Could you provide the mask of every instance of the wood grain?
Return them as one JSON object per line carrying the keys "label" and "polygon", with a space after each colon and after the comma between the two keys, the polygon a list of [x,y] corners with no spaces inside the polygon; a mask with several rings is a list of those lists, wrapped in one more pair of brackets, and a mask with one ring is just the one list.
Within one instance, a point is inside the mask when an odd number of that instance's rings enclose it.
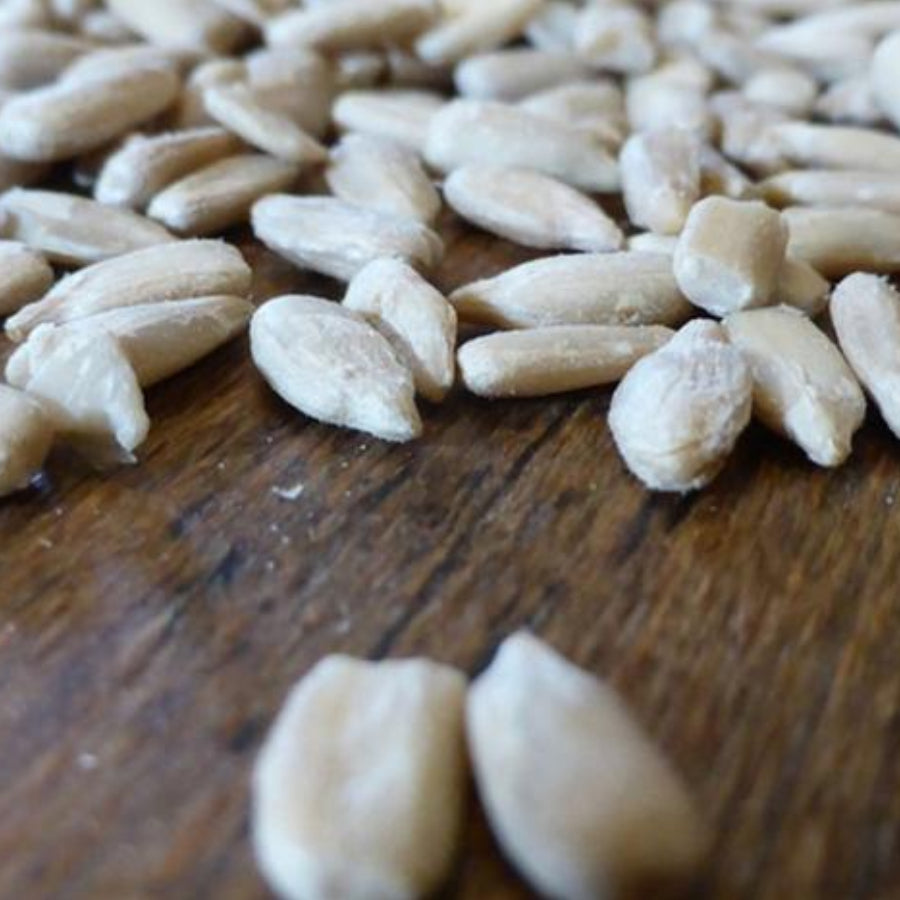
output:
{"label": "wood grain", "polygon": [[[255,752],[289,686],[324,653],[337,650],[374,658],[426,653],[477,674],[502,636],[524,625],[620,689],[693,786],[718,838],[700,897],[715,900],[885,900],[900,897],[900,503],[900,450],[873,414],[848,465],[836,472],[817,470],[785,443],[754,427],[712,489],[688,498],[649,495],[626,474],[605,425],[609,391],[588,391],[551,400],[491,403],[456,394],[443,406],[425,409],[426,439],[400,448],[305,421],[264,388],[240,340],[149,395],[154,428],[138,466],[98,476],[60,453],[41,488],[0,505],[0,898],[264,898],[268,895],[253,866],[247,840],[247,777]],[[449,898],[525,898],[531,895],[501,859],[476,809]],[[448,219],[449,254],[437,281],[445,289],[528,257],[510,245],[462,230]],[[238,235],[257,273],[257,300],[290,289],[337,295],[337,285],[307,278]],[[272,491],[302,483],[305,491],[292,503]]]}

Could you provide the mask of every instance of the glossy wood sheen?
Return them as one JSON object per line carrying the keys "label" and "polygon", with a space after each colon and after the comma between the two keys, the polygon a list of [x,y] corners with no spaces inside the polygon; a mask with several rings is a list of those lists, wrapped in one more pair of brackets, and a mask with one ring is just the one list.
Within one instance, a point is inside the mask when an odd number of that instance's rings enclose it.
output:
{"label": "glossy wood sheen", "polygon": [[[338,651],[373,657],[427,654],[477,673],[503,635],[525,625],[619,688],[692,785],[717,834],[710,872],[698,896],[718,900],[886,900],[900,896],[900,503],[900,447],[872,413],[849,464],[836,472],[817,470],[783,442],[754,427],[715,486],[695,497],[652,496],[627,475],[604,424],[610,392],[591,391],[550,400],[488,403],[457,393],[441,408],[425,408],[426,439],[400,448],[309,422],[273,397],[253,370],[241,340],[149,394],[154,428],[137,466],[98,476],[59,454],[42,489],[0,504],[0,895],[4,898],[206,898],[246,900],[268,896],[253,866],[247,840],[247,775],[261,739],[289,686],[324,653]],[[448,898],[523,898],[531,895],[504,864],[475,812],[466,851]],[[450,253],[437,281],[445,289],[528,257],[523,251],[450,225]],[[289,289],[337,294],[336,285],[307,278],[244,239],[242,243],[257,272],[257,300]],[[274,492],[303,483],[303,494],[293,503]]]}

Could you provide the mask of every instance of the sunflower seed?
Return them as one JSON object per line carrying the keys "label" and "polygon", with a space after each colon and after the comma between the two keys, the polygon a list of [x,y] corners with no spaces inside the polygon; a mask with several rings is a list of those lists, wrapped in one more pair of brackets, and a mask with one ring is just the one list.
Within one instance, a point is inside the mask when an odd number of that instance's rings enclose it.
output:
{"label": "sunflower seed", "polygon": [[218,125],[206,110],[205,99],[206,90],[215,85],[225,85],[245,81],[247,77],[247,67],[243,61],[229,58],[215,58],[200,64],[193,70],[169,119],[169,127],[174,131]]}
{"label": "sunflower seed", "polygon": [[611,148],[618,148],[628,134],[628,128],[622,92],[613,81],[578,82],[538,92],[530,95],[518,104],[521,108],[533,114],[576,128],[591,132]]}
{"label": "sunflower seed", "polygon": [[345,307],[363,315],[389,340],[397,354],[411,370],[417,391],[431,402],[441,402],[453,385],[455,374],[454,352],[457,332],[457,319],[455,311],[445,298],[413,269],[400,260],[378,259],[367,265],[353,278],[343,302]]}
{"label": "sunflower seed", "polygon": [[558,326],[492,334],[469,341],[457,353],[462,380],[471,392],[484,397],[536,397],[608,384],[619,381],[637,360],[662,346],[672,335],[670,329],[660,326],[627,326],[576,325]]}
{"label": "sunflower seed", "polygon": [[649,131],[670,128],[684,128],[708,138],[714,131],[715,119],[707,101],[708,86],[697,82],[690,72],[686,78],[680,67],[667,66],[650,74],[629,79],[625,96],[628,119],[633,131]]}
{"label": "sunflower seed", "polygon": [[850,455],[853,436],[865,417],[865,400],[856,379],[835,345],[803,313],[784,307],[775,307],[732,314],[725,321],[724,325],[731,343],[739,349],[750,368],[754,383],[754,413],[765,425],[795,441],[813,462],[823,466],[838,466]]}
{"label": "sunflower seed", "polygon": [[348,134],[332,149],[330,163],[324,175],[332,193],[340,199],[382,212],[411,217],[427,224],[435,221],[441,209],[441,198],[415,152],[394,142],[364,134]]}
{"label": "sunflower seed", "polygon": [[657,58],[657,50],[652,20],[638,7],[616,3],[587,5],[580,14],[574,29],[574,42],[577,55],[596,69],[621,74],[645,73],[652,68]]}
{"label": "sunflower seed", "polygon": [[900,216],[874,209],[848,206],[824,207],[791,207],[782,214],[790,229],[789,254],[804,260],[827,278],[835,278],[860,270],[885,273],[900,271]]}
{"label": "sunflower seed", "polygon": [[0,384],[0,498],[27,487],[43,465],[52,445],[54,433],[51,421],[38,401],[24,393],[6,385]]}
{"label": "sunflower seed", "polygon": [[900,173],[900,137],[864,128],[791,122],[771,126],[770,133],[784,157],[793,165],[809,168],[831,168]]}
{"label": "sunflower seed", "polygon": [[384,337],[360,315],[329,301],[303,296],[286,296],[269,301],[258,309],[250,323],[251,351],[255,364],[273,389],[287,402],[313,419],[369,433],[388,441],[405,442],[421,435],[421,422],[415,406],[413,377]]}
{"label": "sunflower seed", "polygon": [[252,221],[255,234],[266,245],[298,266],[348,281],[369,262],[383,256],[401,258],[424,271],[436,266],[443,254],[443,246],[439,237],[422,223],[410,218],[382,213],[327,197],[297,197],[285,195],[271,195],[256,203],[252,212]]}
{"label": "sunflower seed", "polygon": [[96,49],[92,52],[83,54],[68,66],[62,75],[62,80],[67,83],[113,78],[126,74],[143,71],[147,69],[160,69],[178,75],[183,70],[190,67],[193,61],[187,54],[176,50],[161,48],[139,43],[130,43],[124,46]]}
{"label": "sunflower seed", "polygon": [[819,92],[818,84],[812,76],[800,70],[785,66],[761,70],[750,78],[743,86],[743,94],[750,101],[774,108],[789,115],[805,117],[811,113]]}
{"label": "sunflower seed", "polygon": [[566,84],[589,76],[590,70],[571,53],[558,51],[543,51],[530,48],[513,48],[472,56],[463,61],[455,69],[455,84],[460,95],[474,99],[512,101],[518,100],[535,92]]}
{"label": "sunflower seed", "polygon": [[813,267],[803,260],[786,256],[778,277],[773,297],[773,303],[785,305],[803,312],[811,317],[817,316],[824,311],[828,303],[830,287],[829,282],[818,273]]}
{"label": "sunflower seed", "polygon": [[222,241],[197,240],[178,242],[129,253],[84,269],[63,279],[39,301],[25,307],[6,322],[7,335],[19,343],[38,325],[46,323],[56,324],[85,318],[113,309],[163,301],[217,295],[245,296],[249,292],[252,273],[238,250]]}
{"label": "sunflower seed", "polygon": [[213,0],[214,3],[237,17],[257,26],[263,26],[275,15],[284,11],[291,5],[291,0]]}
{"label": "sunflower seed", "polygon": [[872,95],[878,108],[891,121],[895,128],[900,129],[900,29],[880,42],[872,58],[869,74],[869,82]]}
{"label": "sunflower seed", "polygon": [[680,778],[637,723],[619,696],[608,686],[572,664],[529,633],[520,632],[506,639],[488,669],[471,686],[466,705],[467,736],[478,790],[494,832],[509,857],[542,897],[598,898],[630,893],[633,885],[652,884],[656,891],[684,885],[692,879],[707,850],[707,833]]}
{"label": "sunflower seed", "polygon": [[177,180],[202,167],[238,151],[241,147],[241,142],[223,129],[211,127],[152,135],[135,135],[105,160],[94,190],[95,198],[101,203],[139,210],[145,209],[154,196]]}
{"label": "sunflower seed", "polygon": [[839,207],[844,206],[868,207],[900,214],[900,173],[863,171],[813,169],[784,172],[766,179],[759,185],[767,202],[780,206],[798,205]]}
{"label": "sunflower seed", "polygon": [[546,0],[528,24],[525,30],[526,38],[531,45],[541,50],[554,51],[571,51],[574,47],[574,35],[578,17],[579,9],[565,0]]}
{"label": "sunflower seed", "polygon": [[528,328],[570,324],[632,325],[653,324],[675,325],[688,317],[691,308],[678,289],[673,275],[671,258],[664,254],[619,252],[615,253],[564,255],[537,260],[517,266],[494,277],[474,282],[455,290],[449,298],[463,319],[506,328]]}
{"label": "sunflower seed", "polygon": [[349,91],[341,95],[335,103],[332,112],[335,123],[344,131],[355,131],[391,140],[418,152],[424,152],[432,119],[445,103],[439,95],[424,91],[394,90],[390,91]]}
{"label": "sunflower seed", "polygon": [[[41,328],[68,333],[79,331],[104,332],[115,338],[129,361],[142,388],[149,387],[182,371],[230,340],[245,329],[254,307],[248,302],[236,297],[218,296],[147,304],[114,309],[58,326],[46,325]],[[9,359],[6,370],[9,381],[15,384],[27,384],[36,365],[34,358],[35,344],[30,340],[23,343]]]}
{"label": "sunflower seed", "polygon": [[718,194],[738,200],[753,199],[758,196],[757,186],[742,171],[732,164],[712,146],[704,144],[700,152],[701,186],[701,195]]}
{"label": "sunflower seed", "polygon": [[710,197],[696,204],[689,215],[673,258],[675,276],[679,286],[689,300],[697,306],[715,315],[721,316],[734,311],[771,303],[785,256],[788,231],[778,212],[757,201],[737,201],[726,198]]}
{"label": "sunflower seed", "polygon": [[91,44],[81,39],[56,32],[37,29],[12,29],[0,33],[0,88],[13,91],[29,90],[54,81],[74,59],[91,49]]}
{"label": "sunflower seed", "polygon": [[[316,898],[411,898],[434,894],[450,873],[462,833],[467,771],[463,729],[464,677],[454,669],[422,660],[363,662],[339,655],[325,658],[293,688],[258,757],[253,774],[252,838],[259,865],[278,895],[289,900]],[[388,830],[377,825],[384,820],[392,824]]]}
{"label": "sunflower seed", "polygon": [[38,299],[54,284],[54,272],[42,255],[19,242],[0,240],[0,316],[5,316]]}
{"label": "sunflower seed", "polygon": [[297,180],[300,170],[294,164],[260,154],[243,154],[222,159],[198,170],[177,181],[155,196],[148,209],[148,215],[180,234],[199,236],[217,233],[247,221],[253,204],[263,196],[287,189]]}
{"label": "sunflower seed", "polygon": [[327,160],[327,150],[288,116],[266,105],[247,85],[236,83],[209,86],[204,93],[205,108],[211,117],[251,145],[280,159],[303,166],[308,166]]}
{"label": "sunflower seed", "polygon": [[844,279],[834,291],[830,305],[831,317],[840,347],[854,371],[874,400],[891,431],[900,438],[900,296],[886,280],[873,275],[857,273]]}
{"label": "sunflower seed", "polygon": [[836,81],[820,94],[813,110],[817,116],[836,123],[866,126],[875,126],[882,122],[883,114],[876,101],[868,74],[861,74]]}
{"label": "sunflower seed", "polygon": [[148,68],[105,77],[65,80],[51,86],[31,91],[6,102],[0,110],[0,152],[12,157],[34,162],[49,162],[67,159],[99,147],[162,112],[174,102],[179,90],[179,79],[171,70]]}
{"label": "sunflower seed", "polygon": [[681,231],[693,206],[700,199],[701,181],[701,142],[694,133],[682,129],[668,129],[660,131],[643,132],[632,135],[624,145],[619,158],[625,207],[633,224],[664,234],[676,234]]}
{"label": "sunflower seed", "polygon": [[752,378],[740,352],[729,345],[722,327],[708,320],[696,320],[687,324],[661,349],[641,359],[625,376],[614,393],[609,415],[609,424],[618,449],[631,472],[653,490],[683,492],[698,489],[709,483],[722,468],[736,441],[750,420],[752,403]]}
{"label": "sunflower seed", "polygon": [[105,9],[99,8],[88,11],[80,20],[80,33],[86,38],[105,44],[126,44],[134,39],[134,35],[121,20],[118,16]]}
{"label": "sunflower seed", "polygon": [[425,153],[428,163],[444,173],[471,163],[487,163],[506,166],[531,168],[587,191],[616,191],[619,187],[619,173],[616,161],[602,142],[590,133],[534,115],[519,107],[486,101],[456,100],[448,104],[436,114],[430,126]]}
{"label": "sunflower seed", "polygon": [[621,230],[593,200],[562,182],[533,170],[485,164],[457,168],[444,182],[444,195],[449,205],[464,219],[485,230],[526,246],[548,249],[566,249],[603,252],[621,248],[624,240]]}

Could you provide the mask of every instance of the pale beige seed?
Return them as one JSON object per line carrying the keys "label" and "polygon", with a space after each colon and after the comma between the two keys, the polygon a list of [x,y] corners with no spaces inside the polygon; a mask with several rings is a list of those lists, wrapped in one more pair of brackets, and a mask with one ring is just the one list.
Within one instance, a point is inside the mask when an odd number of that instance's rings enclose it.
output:
{"label": "pale beige seed", "polygon": [[792,164],[801,167],[861,170],[876,172],[900,172],[900,137],[870,129],[845,126],[826,125],[792,122],[772,126],[770,133],[778,145],[783,156]]}
{"label": "pale beige seed", "polygon": [[341,130],[359,132],[395,141],[420,153],[424,152],[432,119],[445,103],[440,95],[425,91],[403,90],[384,90],[380,91],[348,91],[337,99],[332,110],[333,121]]}
{"label": "pale beige seed", "polygon": [[413,269],[400,260],[378,259],[369,264],[356,275],[349,286],[342,305],[363,315],[389,340],[397,354],[411,370],[417,392],[432,402],[441,402],[452,386],[455,378],[454,352],[457,334],[457,319],[455,311],[445,298]]}
{"label": "pale beige seed", "polygon": [[36,28],[49,29],[56,26],[52,12],[46,0],[6,0],[0,7],[0,28]]}
{"label": "pale beige seed", "polygon": [[212,118],[254,147],[288,162],[307,167],[327,160],[327,150],[287,115],[267,105],[248,85],[236,83],[209,86],[204,92],[204,103],[207,111]]}
{"label": "pale beige seed", "polygon": [[266,42],[273,46],[315,47],[325,51],[338,52],[361,49],[379,48],[392,44],[407,44],[436,20],[438,12],[436,0],[379,0],[378,4],[365,0],[330,0],[330,2],[290,11],[269,21],[265,28]]}
{"label": "pale beige seed", "polygon": [[672,272],[671,258],[665,254],[620,252],[616,253],[562,255],[528,262],[510,269],[494,277],[473,282],[454,291],[449,298],[463,319],[504,328],[528,328],[570,324],[631,325],[657,324],[675,325],[689,317],[691,308],[679,290]]}
{"label": "pale beige seed", "polygon": [[471,393],[490,398],[513,397],[537,397],[614,383],[620,380],[637,360],[662,346],[672,335],[671,330],[662,326],[629,326],[575,325],[540,328],[491,334],[465,343],[458,352],[458,361],[462,380]]}
{"label": "pale beige seed", "polygon": [[753,376],[754,413],[766,426],[796,442],[812,461],[822,466],[842,465],[851,452],[852,438],[865,417],[865,399],[855,377],[836,346],[802,313],[786,307],[774,307],[731,314],[723,323],[731,343],[739,349]]}
{"label": "pale beige seed", "polygon": [[113,309],[164,301],[218,295],[246,296],[250,290],[252,273],[238,250],[222,241],[196,240],[178,242],[132,252],[89,267],[64,278],[39,301],[24,308],[6,321],[7,336],[19,343],[39,324],[58,324],[88,317]]}
{"label": "pale beige seed", "polygon": [[253,774],[252,840],[258,861],[272,888],[285,900],[375,900],[397,900],[432,895],[449,876],[462,834],[467,772],[463,725],[466,680],[459,671],[424,660],[368,662],[332,655],[321,661],[293,688],[258,757]]}
{"label": "pale beige seed", "polygon": [[490,4],[479,0],[460,0],[448,8],[448,13],[416,40],[415,48],[418,55],[431,64],[450,64],[478,53],[493,50],[514,41],[524,33],[525,28],[542,6],[542,0],[491,0]]}
{"label": "pale beige seed", "polygon": [[316,420],[365,432],[388,441],[405,442],[421,435],[422,425],[415,405],[413,376],[386,339],[362,316],[335,303],[314,297],[287,296],[266,302],[253,316],[250,329],[251,351],[255,364],[273,389],[287,402],[306,415]]}
{"label": "pale beige seed", "polygon": [[711,136],[714,130],[715,119],[707,103],[707,88],[689,80],[685,81],[678,77],[671,77],[660,72],[653,72],[646,75],[628,79],[625,96],[628,120],[633,131],[645,131],[669,128],[682,128],[696,132],[705,137]]}
{"label": "pale beige seed", "polygon": [[292,0],[212,0],[215,4],[238,17],[257,26],[263,26],[274,16],[288,9],[291,4]]}
{"label": "pale beige seed", "polygon": [[245,41],[248,35],[247,25],[234,15],[206,0],[106,0],[107,7],[134,32],[150,42],[161,46],[182,48],[203,53],[227,54]]}
{"label": "pale beige seed", "polygon": [[50,450],[54,436],[54,430],[50,419],[39,402],[26,394],[7,385],[0,384],[0,498],[26,488],[41,469]]}
{"label": "pale beige seed", "polygon": [[300,173],[300,168],[292,163],[255,153],[227,157],[202,168],[173,183],[154,197],[148,208],[148,215],[179,234],[194,236],[211,235],[247,222],[253,204],[262,197],[288,189],[295,183]]}
{"label": "pale beige seed", "polygon": [[91,45],[83,39],[48,30],[24,28],[0,31],[0,89],[15,91],[29,90],[55,81],[72,61],[91,49]]}
{"label": "pale beige seed", "polygon": [[900,24],[898,30],[880,42],[873,56],[868,74],[868,79],[872,96],[879,110],[889,119],[896,129],[900,129]]}
{"label": "pale beige seed", "polygon": [[808,116],[812,110],[820,89],[815,79],[807,73],[791,67],[776,67],[769,69],[764,69],[751,77],[743,86],[743,94],[750,101],[774,108],[787,114],[802,117]]}
{"label": "pale beige seed", "polygon": [[675,48],[691,47],[697,42],[703,39],[707,32],[721,23],[721,11],[716,5],[698,0],[673,0],[659,8],[656,24],[659,41],[668,49]]}
{"label": "pale beige seed", "polygon": [[718,194],[738,200],[754,199],[759,196],[757,185],[713,147],[705,143],[700,150],[700,168],[701,194],[705,196],[711,194]]}
{"label": "pale beige seed", "polygon": [[467,164],[482,163],[535,169],[583,190],[605,192],[618,190],[620,182],[617,162],[602,141],[591,133],[546,119],[515,106],[486,101],[456,100],[448,104],[435,115],[430,126],[425,152],[426,160],[441,172],[448,172]]}
{"label": "pale beige seed", "polygon": [[207,127],[152,135],[133,135],[121,148],[106,158],[94,188],[95,198],[101,203],[139,210],[144,210],[154,196],[174,182],[194,171],[240,150],[242,144],[238,139],[223,129],[216,127]]}
{"label": "pale beige seed", "polygon": [[710,107],[719,120],[721,135],[721,148],[727,158],[757,174],[771,174],[789,167],[782,145],[775,137],[772,127],[786,122],[784,114],[772,108],[752,103],[737,92],[723,92],[711,98]]}
{"label": "pale beige seed", "polygon": [[17,241],[0,240],[0,316],[5,316],[15,312],[25,305],[39,299],[52,287],[54,280],[54,272],[42,254]]}
{"label": "pale beige seed", "polygon": [[460,95],[476,99],[508,101],[516,101],[533,93],[588,78],[590,70],[571,53],[563,51],[544,51],[531,48],[510,48],[487,53],[475,55],[463,61],[456,67],[454,81]]}
{"label": "pale beige seed", "polygon": [[773,28],[768,30],[756,39],[757,52],[763,52],[778,59],[796,64],[823,82],[831,82],[863,73],[867,70],[873,51],[874,38],[855,31],[816,30],[815,34],[809,30],[788,32]]}
{"label": "pale beige seed", "polygon": [[134,40],[135,36],[119,17],[104,8],[91,9],[80,19],[79,26],[80,34],[86,38],[108,45],[115,44],[126,44]]}
{"label": "pale beige seed", "polygon": [[272,195],[257,202],[252,211],[253,232],[268,247],[300,267],[348,281],[371,261],[384,256],[403,259],[418,269],[426,272],[436,266],[443,254],[443,245],[439,237],[425,225],[411,218],[383,213],[328,197],[299,197],[284,195]]}
{"label": "pale beige seed", "polygon": [[653,885],[653,897],[684,888],[693,880],[709,846],[707,833],[684,783],[611,687],[572,664],[529,633],[519,632],[506,639],[488,669],[472,685],[466,703],[467,736],[478,790],[491,826],[506,854],[541,896],[585,899],[630,895],[639,885]]}
{"label": "pale beige seed", "polygon": [[172,71],[164,69],[145,69],[104,77],[62,81],[52,86],[31,91],[6,102],[0,111],[0,152],[12,157],[34,162],[49,162],[67,159],[101,146],[162,112],[174,102],[179,90],[179,79]]}
{"label": "pale beige seed", "polygon": [[699,40],[693,44],[692,49],[704,64],[711,68],[726,82],[736,85],[742,85],[761,71],[784,64],[784,60],[778,55],[759,48],[745,37],[730,31],[724,24],[708,29]]}
{"label": "pale beige seed", "polygon": [[74,82],[99,78],[111,78],[132,72],[141,71],[148,69],[161,69],[178,74],[192,65],[194,61],[190,55],[182,51],[139,43],[130,43],[123,46],[98,48],[92,52],[83,54],[67,67],[62,77],[65,82]]}
{"label": "pale beige seed", "polygon": [[875,402],[887,425],[896,436],[900,437],[900,296],[886,279],[863,273],[856,273],[844,279],[834,291],[830,305],[831,318],[839,344],[848,362]]}
{"label": "pale beige seed", "polygon": [[325,171],[325,179],[332,193],[339,199],[383,212],[411,217],[429,225],[436,219],[441,209],[441,198],[431,179],[423,168],[420,158],[413,150],[385,139],[363,134],[347,134],[331,151],[329,164]]}
{"label": "pale beige seed", "polygon": [[[245,330],[254,308],[248,301],[236,297],[216,296],[146,304],[114,309],[58,326],[42,326],[59,331],[103,331],[116,339],[129,361],[142,388],[147,388],[184,370]],[[7,376],[12,383],[25,384],[30,379],[35,363],[33,352],[36,345],[27,340],[10,356],[7,367]]]}
{"label": "pale beige seed", "polygon": [[641,232],[628,237],[626,241],[626,248],[632,251],[673,255],[677,246],[678,240],[678,235],[665,235],[652,232]]}
{"label": "pale beige seed", "polygon": [[0,206],[10,217],[6,235],[43,253],[52,262],[75,266],[88,265],[142,248],[170,242],[175,239],[165,228],[131,211],[111,207],[72,194],[27,189],[12,189],[0,197]]}
{"label": "pale beige seed", "polygon": [[900,4],[894,0],[869,1],[844,4],[817,4],[798,20],[774,27],[767,32],[767,40],[777,46],[782,39],[805,37],[815,38],[832,33],[848,32],[874,37],[900,28]]}
{"label": "pale beige seed", "polygon": [[213,58],[198,65],[188,78],[180,97],[167,122],[172,131],[218,125],[206,110],[205,99],[206,90],[214,85],[244,82],[247,78],[247,66],[244,61],[231,58]]}
{"label": "pale beige seed", "polygon": [[487,231],[526,246],[548,249],[600,252],[621,249],[624,239],[621,230],[595,201],[559,180],[530,169],[483,164],[464,166],[452,172],[444,184],[444,195],[451,208],[465,220]]}
{"label": "pale beige seed", "polygon": [[609,80],[576,82],[532,94],[522,100],[519,105],[530,113],[594,133],[610,147],[619,147],[627,135],[628,127],[622,91],[617,84]]}
{"label": "pale beige seed", "polygon": [[657,60],[657,50],[652,19],[638,7],[619,3],[597,3],[587,5],[579,16],[574,28],[574,47],[578,56],[596,69],[621,74],[633,74],[648,72]]}
{"label": "pale beige seed", "polygon": [[851,206],[823,207],[794,207],[784,210],[783,216],[790,229],[789,254],[804,260],[827,278],[837,278],[858,270],[880,273],[900,272],[900,215],[865,207]]}
{"label": "pale beige seed", "polygon": [[722,316],[737,310],[771,304],[784,259],[788,238],[788,230],[779,213],[757,201],[737,201],[720,197],[709,197],[696,204],[689,214],[673,258],[674,271],[679,287],[693,304],[715,315]]}
{"label": "pale beige seed", "polygon": [[618,449],[631,472],[652,490],[682,492],[703,488],[718,474],[750,419],[752,406],[752,378],[740,352],[729,345],[722,327],[708,320],[696,320],[687,324],[661,349],[641,359],[625,376],[614,393],[609,415],[609,424]]}
{"label": "pale beige seed", "polygon": [[566,0],[546,0],[536,14],[529,22],[525,30],[525,37],[530,44],[538,49],[550,51],[571,51],[574,47],[574,33],[580,10]]}
{"label": "pale beige seed", "polygon": [[830,288],[829,282],[814,268],[804,260],[790,256],[786,256],[778,277],[773,297],[774,304],[782,304],[799,310],[811,317],[816,317],[824,311],[828,303]]}
{"label": "pale beige seed", "polygon": [[768,202],[780,207],[793,205],[838,207],[845,206],[867,207],[900,214],[900,173],[844,170],[804,169],[784,172],[764,180],[759,187]]}
{"label": "pale beige seed", "polygon": [[623,146],[619,159],[625,208],[631,221],[634,225],[664,234],[676,234],[681,231],[693,205],[700,199],[701,185],[701,161],[702,143],[696,134],[683,128],[635,133]]}
{"label": "pale beige seed", "polygon": [[[103,331],[88,329],[75,333],[42,325],[29,337],[30,361],[26,379],[13,385],[40,399],[56,431],[97,466],[134,461],[133,451],[146,439],[150,424],[144,406],[143,396],[134,373],[123,351],[115,339]],[[17,369],[8,367],[7,377],[14,376]]]}
{"label": "pale beige seed", "polygon": [[818,97],[814,110],[817,116],[836,123],[866,126],[877,126],[883,121],[884,114],[876,101],[868,73],[864,73],[837,81],[827,87]]}

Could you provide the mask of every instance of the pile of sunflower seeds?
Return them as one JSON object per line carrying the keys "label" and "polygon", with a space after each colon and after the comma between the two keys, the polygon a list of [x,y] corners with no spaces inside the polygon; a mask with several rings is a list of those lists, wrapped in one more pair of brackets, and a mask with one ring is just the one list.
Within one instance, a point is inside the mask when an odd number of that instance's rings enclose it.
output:
{"label": "pile of sunflower seeds", "polygon": [[[397,442],[419,437],[424,429],[417,399],[439,404],[458,380],[473,394],[491,398],[532,397],[617,383],[608,422],[626,466],[650,488],[674,492],[701,488],[714,477],[753,416],[825,467],[845,462],[870,397],[891,429],[900,434],[900,296],[883,277],[900,269],[900,2],[817,0],[589,0],[95,0],[0,0],[0,310],[13,351],[0,392],[0,496],[28,486],[56,441],[68,442],[99,466],[131,460],[150,428],[142,393],[249,328],[253,361],[275,392],[307,416]],[[474,227],[549,255],[442,295],[428,280],[444,252],[435,224],[445,204]],[[221,233],[248,222],[261,243],[297,266],[347,283],[343,301],[284,295],[256,308],[250,301],[251,270]],[[458,323],[480,325],[484,332],[459,346]],[[316,174],[330,195],[302,192]],[[628,222],[609,214],[624,206]]]}

